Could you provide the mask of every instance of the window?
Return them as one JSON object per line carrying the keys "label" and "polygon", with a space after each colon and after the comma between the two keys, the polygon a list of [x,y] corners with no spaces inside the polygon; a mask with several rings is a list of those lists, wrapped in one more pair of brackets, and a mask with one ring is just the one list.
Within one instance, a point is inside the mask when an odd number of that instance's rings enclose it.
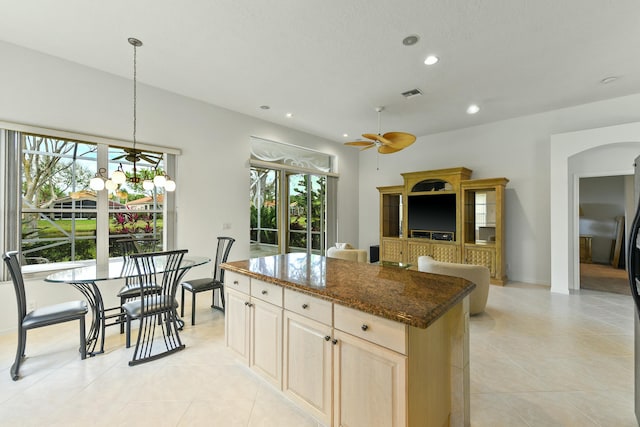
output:
{"label": "window", "polygon": [[251,162],[250,199],[251,220],[250,237],[250,257],[255,257],[294,252],[324,254],[328,241],[335,241],[336,231],[335,220],[336,176],[332,171],[332,160],[331,156],[303,148],[252,137],[251,143],[252,155]]}
{"label": "window", "polygon": [[[174,225],[166,222],[167,212],[173,208],[167,203],[163,189],[144,190],[141,183],[126,182],[113,191],[92,191],[88,182],[103,168],[105,177],[111,176],[118,167],[122,168],[128,177],[133,175],[134,156],[131,148],[112,145],[102,142],[88,142],[66,137],[48,136],[37,133],[0,130],[1,153],[7,159],[0,167],[5,183],[0,194],[8,209],[0,213],[5,230],[2,240],[6,249],[21,249],[23,264],[44,264],[95,259],[105,262],[108,257],[121,255],[123,250],[117,243],[119,239],[134,237],[144,242],[145,250],[167,248],[167,240],[173,242]],[[135,157],[137,177],[152,178],[156,172],[165,172],[167,161],[173,165],[173,154],[152,151],[146,149]]]}

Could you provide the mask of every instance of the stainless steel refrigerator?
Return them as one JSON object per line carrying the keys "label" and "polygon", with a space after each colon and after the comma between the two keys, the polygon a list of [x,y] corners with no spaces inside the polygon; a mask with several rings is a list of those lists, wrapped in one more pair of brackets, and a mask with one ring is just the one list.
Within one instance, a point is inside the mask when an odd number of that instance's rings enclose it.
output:
{"label": "stainless steel refrigerator", "polygon": [[640,156],[635,159],[634,165],[635,171],[634,186],[635,200],[638,205],[630,231],[629,235],[627,253],[627,267],[631,292],[635,305],[634,328],[634,386],[635,390],[634,397],[636,418],[640,425],[640,319],[640,237],[639,233],[640,225]]}

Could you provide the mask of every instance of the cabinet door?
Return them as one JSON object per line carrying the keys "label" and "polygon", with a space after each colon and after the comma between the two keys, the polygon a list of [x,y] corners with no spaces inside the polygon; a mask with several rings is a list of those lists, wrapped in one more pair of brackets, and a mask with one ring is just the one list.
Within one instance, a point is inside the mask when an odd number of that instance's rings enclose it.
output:
{"label": "cabinet door", "polygon": [[248,364],[249,362],[249,355],[250,335],[249,331],[250,323],[250,312],[248,304],[250,300],[249,295],[229,289],[225,288],[225,338],[226,346],[237,354],[237,356]]}
{"label": "cabinet door", "polygon": [[465,264],[479,265],[486,266],[490,271],[491,277],[496,277],[496,253],[494,247],[480,247],[467,246],[465,249]]}
{"label": "cabinet door", "polygon": [[251,349],[250,366],[279,389],[283,388],[282,387],[282,308],[273,305],[257,299],[251,299]]}
{"label": "cabinet door", "polygon": [[334,330],[334,337],[337,341],[334,347],[334,426],[363,427],[380,426],[389,427],[405,427],[407,422],[406,405],[406,373],[407,357],[395,352],[337,330]]}
{"label": "cabinet door", "polygon": [[389,238],[382,238],[381,241],[381,246],[380,261],[403,262],[403,241],[399,239]]}
{"label": "cabinet door", "polygon": [[407,258],[405,262],[413,265],[417,265],[419,256],[427,256],[431,256],[432,246],[431,242],[417,241],[407,241]]}
{"label": "cabinet door", "polygon": [[460,250],[461,252],[460,245],[446,244],[441,244],[434,243],[432,246],[432,257],[437,261],[447,262],[454,263],[459,263],[461,258]]}
{"label": "cabinet door", "polygon": [[330,425],[331,421],[332,350],[331,338],[332,330],[330,326],[315,321],[285,310],[284,315],[283,390],[291,399],[326,425]]}

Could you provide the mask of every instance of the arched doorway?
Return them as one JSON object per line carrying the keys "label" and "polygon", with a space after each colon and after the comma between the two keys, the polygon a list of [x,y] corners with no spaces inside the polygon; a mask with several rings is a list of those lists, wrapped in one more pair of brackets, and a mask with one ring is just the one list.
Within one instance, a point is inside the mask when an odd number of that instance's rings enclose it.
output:
{"label": "arched doorway", "polygon": [[640,152],[640,122],[623,125],[552,135],[550,150],[550,179],[551,265],[551,291],[566,294],[579,287],[579,271],[578,222],[578,197],[577,190],[580,173],[601,173],[605,175],[633,175],[633,161]]}

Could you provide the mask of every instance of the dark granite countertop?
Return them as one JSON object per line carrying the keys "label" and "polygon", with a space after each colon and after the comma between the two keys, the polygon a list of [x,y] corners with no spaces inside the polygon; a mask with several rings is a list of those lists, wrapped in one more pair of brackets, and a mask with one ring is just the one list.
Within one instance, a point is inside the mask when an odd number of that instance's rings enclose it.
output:
{"label": "dark granite countertop", "polygon": [[459,302],[475,288],[475,284],[461,278],[425,273],[398,267],[361,263],[315,255],[308,255],[300,253],[293,253],[232,262],[222,264],[222,268],[268,282],[291,288],[352,308],[420,328],[426,328]]}

